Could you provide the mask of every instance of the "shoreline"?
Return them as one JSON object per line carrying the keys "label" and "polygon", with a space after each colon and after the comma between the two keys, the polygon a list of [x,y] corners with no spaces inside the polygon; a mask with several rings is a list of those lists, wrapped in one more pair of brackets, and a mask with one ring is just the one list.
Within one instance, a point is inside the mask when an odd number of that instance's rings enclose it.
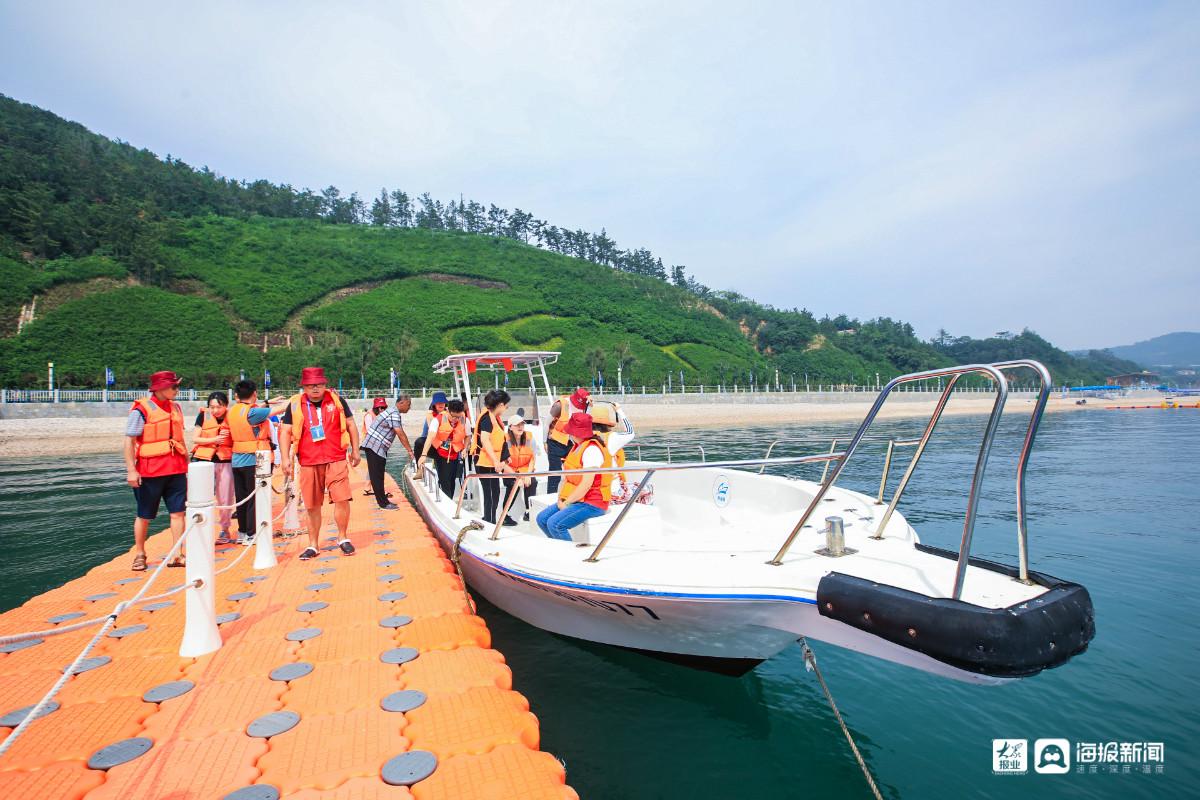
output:
{"label": "shoreline", "polygon": [[[862,401],[824,402],[732,403],[678,404],[635,402],[626,404],[624,408],[640,432],[684,428],[714,428],[751,425],[844,422],[859,423],[874,401],[874,395]],[[124,441],[125,415],[97,417],[74,416],[0,419],[0,459],[111,453],[120,457]],[[879,419],[928,417],[936,402],[927,400],[887,403],[880,412]],[[988,414],[993,406],[991,397],[954,397],[943,414],[953,416]],[[1075,405],[1075,400],[1051,397],[1046,413],[1106,409],[1108,404]],[[1010,396],[1005,411],[1019,413],[1032,407],[1033,400],[1024,396]],[[405,427],[411,439],[420,433],[421,413],[415,409],[406,416]]]}

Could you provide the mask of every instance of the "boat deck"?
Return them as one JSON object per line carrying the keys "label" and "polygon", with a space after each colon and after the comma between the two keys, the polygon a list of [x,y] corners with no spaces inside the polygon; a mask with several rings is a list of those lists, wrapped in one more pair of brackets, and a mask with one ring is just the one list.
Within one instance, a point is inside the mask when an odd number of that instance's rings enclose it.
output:
{"label": "boat deck", "polygon": [[[281,542],[277,568],[255,572],[252,554],[216,579],[217,610],[223,643],[220,650],[197,659],[177,655],[184,624],[184,594],[128,611],[92,651],[91,669],[73,676],[55,698],[58,708],[33,722],[0,761],[0,798],[112,798],[272,798],[497,798],[569,800],[578,796],[566,784],[563,764],[539,749],[539,725],[524,696],[512,690],[512,675],[482,619],[470,612],[456,574],[424,524],[388,478],[402,505],[399,511],[382,511],[360,492],[365,483],[355,475],[350,537],[359,552],[350,557],[333,550],[310,562],[297,559],[306,536]],[[129,571],[130,554],[125,554],[0,616],[0,635],[50,628],[61,615],[100,616],[134,594],[149,574]],[[38,702],[98,630],[93,626],[0,655],[0,721],[0,742],[10,733],[14,712]],[[433,773],[408,787],[384,782],[384,767],[396,756],[423,750],[437,760]],[[89,768],[89,760],[101,749],[128,739],[148,740],[150,748],[138,757],[105,770]],[[149,541],[150,570],[171,545],[164,533]],[[152,595],[183,581],[183,570],[164,570]],[[418,753],[392,766],[427,770],[431,757]],[[166,684],[185,693],[158,701],[146,692]],[[218,553],[217,570],[242,552],[235,545]],[[327,537],[334,533],[327,505]]]}

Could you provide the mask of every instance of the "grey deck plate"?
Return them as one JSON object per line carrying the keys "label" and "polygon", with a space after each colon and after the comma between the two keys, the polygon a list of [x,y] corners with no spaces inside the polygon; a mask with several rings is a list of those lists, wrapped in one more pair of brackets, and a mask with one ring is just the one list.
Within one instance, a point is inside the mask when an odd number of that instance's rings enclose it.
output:
{"label": "grey deck plate", "polygon": [[257,784],[241,788],[225,795],[221,800],[280,800],[281,794],[277,788],[268,784]]}
{"label": "grey deck plate", "polygon": [[398,551],[393,548],[386,548],[378,551],[377,552],[378,555],[390,555],[394,554]]}
{"label": "grey deck plate", "polygon": [[296,662],[282,665],[272,670],[269,675],[271,680],[288,682],[310,674],[314,668],[312,664],[305,662]]}
{"label": "grey deck plate", "polygon": [[48,619],[47,622],[54,624],[58,624],[82,617],[87,615],[83,612],[76,611],[78,612],[70,612],[54,616]]}
{"label": "grey deck plate", "polygon": [[381,777],[385,783],[397,786],[410,786],[429,777],[437,768],[437,758],[432,752],[421,750],[415,750],[402,753],[388,760],[381,769]]}
{"label": "grey deck plate", "polygon": [[11,653],[41,644],[43,643],[44,639],[36,638],[0,645],[0,653]]}
{"label": "grey deck plate", "polygon": [[306,590],[311,591],[320,591],[320,590],[332,588],[333,584],[326,582],[311,584],[305,587]]}
{"label": "grey deck plate", "polygon": [[403,575],[394,573],[391,573],[380,576],[377,580],[381,582],[392,582],[403,578]]}
{"label": "grey deck plate", "polygon": [[390,560],[379,561],[378,566],[385,568],[396,566],[400,565],[402,563],[398,560]]}
{"label": "grey deck plate", "polygon": [[[19,725],[32,710],[36,704],[32,704],[6,713],[0,717],[0,727],[7,727],[14,728]],[[60,704],[56,701],[51,700],[37,717],[40,718],[52,713],[60,708]]]}
{"label": "grey deck plate", "polygon": [[309,628],[303,628],[292,631],[286,634],[285,638],[289,641],[293,641],[302,642],[316,637],[322,635],[322,628],[311,627]]}
{"label": "grey deck plate", "polygon": [[380,658],[383,663],[400,665],[416,659],[419,655],[419,651],[414,648],[406,647],[388,649],[381,654]]}
{"label": "grey deck plate", "polygon": [[300,604],[297,608],[298,611],[305,613],[311,613],[322,610],[330,605],[329,603],[321,601],[314,601]]}
{"label": "grey deck plate", "polygon": [[255,592],[249,591],[235,592],[227,596],[227,600],[238,601],[251,598],[255,596]]}
{"label": "grey deck plate", "polygon": [[[79,663],[74,672],[77,675],[106,665],[112,661],[111,657],[103,655],[86,658]],[[71,665],[69,664],[62,669],[65,674],[69,669]]]}
{"label": "grey deck plate", "polygon": [[397,628],[405,626],[412,622],[412,617],[404,615],[392,615],[384,618],[380,620],[380,626],[387,628]]}
{"label": "grey deck plate", "polygon": [[143,737],[135,737],[110,744],[94,752],[87,762],[88,768],[93,769],[106,770],[133,760],[148,752],[153,746],[153,740]]}
{"label": "grey deck plate", "polygon": [[238,612],[230,612],[219,615],[215,618],[216,624],[221,625],[241,619],[241,614]]}
{"label": "grey deck plate", "polygon": [[117,592],[106,592],[104,593],[100,593],[87,596],[83,599],[93,602],[117,596]]}
{"label": "grey deck plate", "polygon": [[159,703],[182,695],[192,690],[195,685],[192,681],[184,680],[165,682],[148,690],[143,695],[142,699],[146,702]]}
{"label": "grey deck plate", "polygon": [[381,700],[381,707],[384,711],[405,713],[423,705],[426,701],[427,697],[425,693],[417,690],[403,690],[389,694]]}
{"label": "grey deck plate", "polygon": [[145,624],[137,624],[119,628],[115,628],[108,633],[108,637],[118,639],[145,631],[149,627]]}
{"label": "grey deck plate", "polygon": [[174,601],[166,600],[145,605],[141,607],[145,611],[153,612],[167,608],[174,605]]}
{"label": "grey deck plate", "polygon": [[257,738],[270,738],[290,730],[300,722],[300,714],[287,710],[272,712],[259,717],[252,721],[246,728],[246,735]]}
{"label": "grey deck plate", "polygon": [[143,579],[139,577],[129,577],[115,581],[115,585],[124,585],[137,582]]}
{"label": "grey deck plate", "polygon": [[253,583],[262,581],[266,580],[266,576],[262,575],[255,575],[244,578],[242,582],[247,583]]}
{"label": "grey deck plate", "polygon": [[405,599],[408,595],[404,592],[396,591],[391,591],[380,595],[378,600],[385,602],[392,602]]}

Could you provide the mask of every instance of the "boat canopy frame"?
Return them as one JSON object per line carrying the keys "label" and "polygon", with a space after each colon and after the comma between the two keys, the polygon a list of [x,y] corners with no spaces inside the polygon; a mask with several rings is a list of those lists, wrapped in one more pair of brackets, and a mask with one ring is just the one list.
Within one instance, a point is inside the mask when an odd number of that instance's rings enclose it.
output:
{"label": "boat canopy frame", "polygon": [[466,398],[467,413],[470,420],[474,420],[476,415],[470,381],[470,374],[482,370],[490,372],[525,370],[529,377],[530,385],[536,405],[538,398],[537,379],[533,370],[538,371],[546,397],[552,402],[551,386],[546,371],[546,366],[556,363],[562,352],[556,351],[497,351],[493,352],[462,353],[449,355],[435,363],[432,370],[436,374],[451,374],[454,381],[454,391]]}

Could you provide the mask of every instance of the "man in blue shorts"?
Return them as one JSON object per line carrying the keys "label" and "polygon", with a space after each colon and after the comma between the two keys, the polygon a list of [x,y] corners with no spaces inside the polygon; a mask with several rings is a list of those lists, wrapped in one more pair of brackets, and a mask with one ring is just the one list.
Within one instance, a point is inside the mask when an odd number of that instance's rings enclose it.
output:
{"label": "man in blue shorts", "polygon": [[[124,457],[127,469],[127,483],[132,487],[137,505],[137,515],[134,522],[135,554],[132,566],[133,571],[145,571],[147,563],[145,547],[150,522],[156,518],[160,502],[165,502],[169,516],[173,543],[184,533],[187,486],[188,454],[184,438],[184,419],[181,407],[174,401],[181,381],[172,371],[159,371],[151,376],[148,396],[137,400],[131,408],[127,421]],[[168,566],[183,566],[182,558],[177,556]]]}

